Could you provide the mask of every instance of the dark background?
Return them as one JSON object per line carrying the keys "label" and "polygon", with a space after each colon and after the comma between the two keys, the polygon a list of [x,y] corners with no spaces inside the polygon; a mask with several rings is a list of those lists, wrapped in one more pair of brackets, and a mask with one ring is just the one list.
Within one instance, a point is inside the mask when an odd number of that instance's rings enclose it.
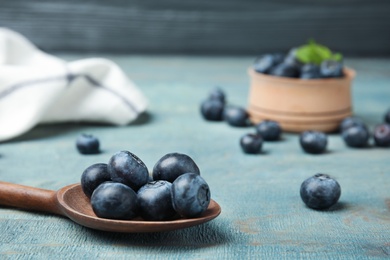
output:
{"label": "dark background", "polygon": [[35,0],[31,1],[14,0],[0,2],[0,26],[8,27],[23,34],[45,51],[124,53],[133,54],[195,54],[254,55],[266,52],[287,51],[291,47],[301,45],[311,38],[345,55],[356,56],[390,56],[390,1],[386,0],[267,0],[199,0],[195,1],[171,0],[158,1],[142,0],[87,1],[69,0]]}

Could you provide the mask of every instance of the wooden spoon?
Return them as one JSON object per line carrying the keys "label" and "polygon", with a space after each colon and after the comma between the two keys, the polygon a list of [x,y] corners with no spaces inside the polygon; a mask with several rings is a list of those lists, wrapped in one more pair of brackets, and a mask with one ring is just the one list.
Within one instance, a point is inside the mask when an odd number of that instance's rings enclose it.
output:
{"label": "wooden spoon", "polygon": [[47,212],[65,216],[69,218],[80,225],[99,230],[115,232],[123,232],[132,233],[169,231],[198,225],[209,221],[217,217],[221,213],[221,208],[216,201],[211,200],[209,207],[200,217],[194,218],[170,220],[171,221],[145,221],[140,218],[131,220],[117,220],[100,218],[95,215],[93,211],[89,200],[84,194],[80,184],[75,184],[64,187],[57,191],[43,189],[3,182],[0,181],[0,205],[22,208],[23,209]]}

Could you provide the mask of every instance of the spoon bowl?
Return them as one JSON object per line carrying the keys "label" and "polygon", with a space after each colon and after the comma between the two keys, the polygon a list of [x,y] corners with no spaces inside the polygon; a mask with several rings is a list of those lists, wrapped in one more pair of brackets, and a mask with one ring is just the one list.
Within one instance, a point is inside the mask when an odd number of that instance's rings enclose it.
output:
{"label": "spoon bowl", "polygon": [[22,209],[42,211],[56,214],[68,217],[75,222],[83,226],[94,229],[105,231],[131,233],[155,232],[170,231],[185,228],[201,224],[209,221],[217,217],[221,211],[221,207],[212,199],[207,209],[201,216],[194,218],[183,218],[166,221],[146,221],[140,218],[136,218],[131,220],[124,220],[106,219],[97,217],[93,211],[89,199],[84,194],[80,184],[73,184],[56,191],[41,189],[20,185],[3,182],[0,182],[0,205],[22,208]]}

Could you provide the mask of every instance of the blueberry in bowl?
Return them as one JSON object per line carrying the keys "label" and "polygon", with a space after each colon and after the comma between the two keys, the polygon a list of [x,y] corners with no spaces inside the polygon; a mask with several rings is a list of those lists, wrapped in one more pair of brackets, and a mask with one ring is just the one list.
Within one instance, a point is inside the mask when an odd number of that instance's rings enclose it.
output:
{"label": "blueberry in bowl", "polygon": [[340,61],[332,60],[325,60],[321,63],[320,68],[320,73],[323,78],[339,78],[344,76],[343,73],[343,65]]}
{"label": "blueberry in bowl", "polygon": [[327,209],[337,203],[341,195],[341,188],[338,182],[333,178],[326,174],[319,173],[307,179],[301,184],[300,191],[300,195],[303,202],[310,208],[318,210],[322,210]]}
{"label": "blueberry in bowl", "polygon": [[249,154],[257,154],[261,152],[261,151],[263,140],[261,136],[262,135],[249,133],[244,135],[240,138],[240,145],[244,153]]}
{"label": "blueberry in bowl", "polygon": [[390,124],[388,124],[384,123],[384,124],[377,125],[374,130],[373,134],[375,145],[379,147],[390,147]]}
{"label": "blueberry in bowl", "polygon": [[322,153],[326,150],[327,144],[327,136],[325,133],[318,131],[304,131],[304,132],[300,134],[299,141],[300,144],[303,150],[307,153],[314,154],[318,154]]}
{"label": "blueberry in bowl", "polygon": [[258,123],[255,127],[257,133],[262,136],[263,140],[268,141],[276,141],[280,139],[282,133],[282,129],[278,122],[271,120],[263,120],[262,122]]}
{"label": "blueberry in bowl", "polygon": [[298,78],[300,73],[300,68],[294,64],[282,63],[279,64],[270,70],[269,74],[275,76],[281,77]]}
{"label": "blueberry in bowl", "polygon": [[284,57],[283,56],[282,54],[277,53],[275,54],[266,54],[261,56],[256,59],[253,65],[253,68],[256,72],[268,74],[271,70],[271,69],[282,62]]}
{"label": "blueberry in bowl", "polygon": [[78,151],[82,154],[97,154],[100,152],[99,149],[100,144],[98,139],[94,136],[89,134],[82,134],[77,138],[76,143],[76,147]]}
{"label": "blueberry in bowl", "polygon": [[306,44],[292,49],[286,55],[280,54],[265,54],[256,59],[253,65],[253,69],[258,73],[267,74],[280,77],[309,79],[328,78],[339,78],[344,76],[343,71],[344,68],[342,60],[342,54],[333,52],[327,47],[317,43],[313,39]]}
{"label": "blueberry in bowl", "polygon": [[317,79],[322,78],[319,65],[309,63],[302,66],[300,72],[300,78],[303,79]]}
{"label": "blueberry in bowl", "polygon": [[296,47],[291,49],[290,49],[286,56],[284,58],[283,63],[287,64],[291,64],[297,67],[297,68],[301,68],[304,64],[297,58],[297,54],[298,48]]}

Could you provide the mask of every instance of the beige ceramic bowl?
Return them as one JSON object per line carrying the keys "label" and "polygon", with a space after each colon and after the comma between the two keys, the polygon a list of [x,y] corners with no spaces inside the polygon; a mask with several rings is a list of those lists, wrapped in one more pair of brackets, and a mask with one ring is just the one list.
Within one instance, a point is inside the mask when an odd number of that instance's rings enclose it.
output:
{"label": "beige ceramic bowl", "polygon": [[326,132],[332,132],[337,130],[342,119],[352,115],[351,86],[351,82],[355,75],[355,71],[348,68],[344,69],[345,77],[341,78],[327,79],[312,79],[308,80],[291,78],[286,78],[267,75],[256,72],[250,67],[249,74],[251,80],[248,111],[253,123],[258,123],[263,120],[267,119],[279,122],[283,130],[289,132],[301,132],[307,130],[314,130]]}

